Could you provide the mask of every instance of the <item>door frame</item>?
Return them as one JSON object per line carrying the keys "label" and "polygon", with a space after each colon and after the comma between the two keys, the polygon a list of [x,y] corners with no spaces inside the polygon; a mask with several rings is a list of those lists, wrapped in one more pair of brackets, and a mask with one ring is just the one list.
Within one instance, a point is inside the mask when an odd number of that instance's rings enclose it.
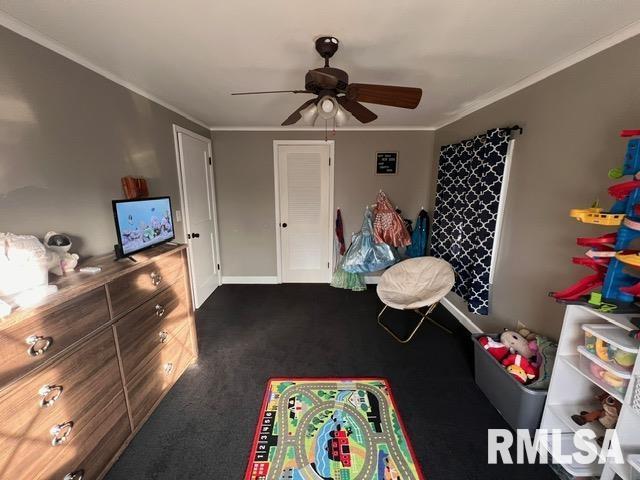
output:
{"label": "door frame", "polygon": [[[212,142],[211,138],[205,137],[178,125],[174,124],[172,126],[178,179],[181,208],[182,225],[183,237],[188,246],[189,242],[187,236],[189,228],[188,202],[186,196],[186,189],[183,181],[184,175],[184,165],[182,158],[180,144],[178,134],[188,135],[207,143],[208,155],[212,160],[209,166],[209,172],[211,180],[211,189],[210,196],[213,215],[214,239],[214,253],[217,260],[216,268],[217,272],[218,284],[216,288],[222,284],[222,264],[220,256],[218,218],[216,204],[215,175],[213,165]],[[194,261],[192,257],[191,249],[187,247],[187,258],[189,267],[190,281],[190,285],[193,302],[195,307],[195,282],[193,276],[194,272],[193,265]]]}
{"label": "door frame", "polygon": [[329,271],[329,276],[333,271],[334,263],[333,246],[333,241],[334,220],[335,216],[334,209],[334,169],[336,161],[335,156],[335,140],[273,140],[274,169],[275,214],[276,248],[276,260],[277,268],[276,283],[282,284],[282,254],[281,249],[280,206],[279,177],[279,170],[278,151],[280,146],[313,145],[329,145],[330,150],[329,153],[330,158],[329,173],[329,219],[327,230],[329,240],[328,245]]}

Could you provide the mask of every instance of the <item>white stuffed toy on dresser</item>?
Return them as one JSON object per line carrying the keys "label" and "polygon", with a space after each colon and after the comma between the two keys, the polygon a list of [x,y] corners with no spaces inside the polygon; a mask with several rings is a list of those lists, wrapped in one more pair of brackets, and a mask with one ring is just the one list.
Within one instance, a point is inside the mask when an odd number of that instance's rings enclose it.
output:
{"label": "white stuffed toy on dresser", "polygon": [[25,290],[48,284],[48,262],[47,253],[44,246],[34,235],[18,235],[11,233],[0,233],[0,297],[10,296]]}
{"label": "white stuffed toy on dresser", "polygon": [[72,245],[70,238],[66,235],[51,231],[44,236],[44,241],[47,251],[48,264],[50,272],[56,275],[61,276],[68,272],[73,271],[77,265],[79,257],[77,254],[70,254],[68,252]]}

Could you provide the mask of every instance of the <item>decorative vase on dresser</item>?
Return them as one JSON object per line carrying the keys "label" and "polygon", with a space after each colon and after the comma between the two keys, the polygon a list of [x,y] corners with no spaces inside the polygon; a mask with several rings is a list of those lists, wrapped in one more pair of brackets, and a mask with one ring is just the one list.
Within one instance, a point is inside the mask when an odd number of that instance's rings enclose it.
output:
{"label": "decorative vase on dresser", "polygon": [[58,292],[46,299],[44,303],[30,308],[19,308],[0,320],[0,417],[0,478],[63,480],[90,480],[102,478],[174,383],[197,357],[197,342],[185,247],[166,244],[136,255],[137,263],[126,260],[114,261],[113,254],[89,259],[80,266],[101,266],[101,272],[92,275],[76,271],[57,280]]}

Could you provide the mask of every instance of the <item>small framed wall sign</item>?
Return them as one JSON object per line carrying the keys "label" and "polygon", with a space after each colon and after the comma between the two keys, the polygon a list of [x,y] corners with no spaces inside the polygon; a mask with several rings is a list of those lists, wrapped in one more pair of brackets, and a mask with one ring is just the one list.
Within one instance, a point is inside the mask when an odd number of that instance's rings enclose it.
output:
{"label": "small framed wall sign", "polygon": [[393,175],[397,174],[398,168],[398,152],[376,152],[376,175]]}

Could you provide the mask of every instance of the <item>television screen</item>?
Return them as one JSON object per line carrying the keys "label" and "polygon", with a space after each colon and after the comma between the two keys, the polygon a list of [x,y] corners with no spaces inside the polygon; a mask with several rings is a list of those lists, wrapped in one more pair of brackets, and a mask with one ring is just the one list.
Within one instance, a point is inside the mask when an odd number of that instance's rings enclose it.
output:
{"label": "television screen", "polygon": [[170,198],[165,196],[156,198],[149,198],[129,200],[113,200],[113,207],[119,244],[121,249],[122,255],[127,256],[175,238]]}

